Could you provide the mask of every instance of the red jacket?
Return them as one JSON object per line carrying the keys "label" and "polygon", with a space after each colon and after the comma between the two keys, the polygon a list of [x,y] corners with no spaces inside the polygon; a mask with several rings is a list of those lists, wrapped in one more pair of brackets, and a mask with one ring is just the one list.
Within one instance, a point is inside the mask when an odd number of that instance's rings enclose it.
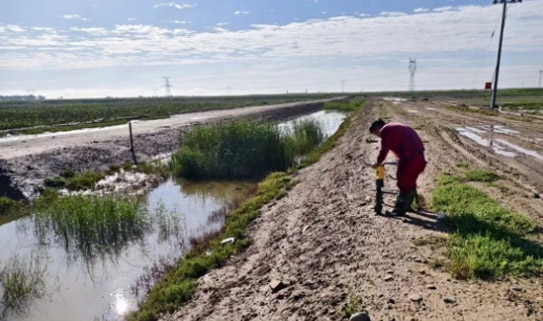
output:
{"label": "red jacket", "polygon": [[424,152],[424,147],[420,138],[413,128],[405,124],[399,123],[389,123],[380,129],[381,145],[381,150],[378,157],[377,162],[382,163],[385,159],[390,149],[400,159],[407,156]]}

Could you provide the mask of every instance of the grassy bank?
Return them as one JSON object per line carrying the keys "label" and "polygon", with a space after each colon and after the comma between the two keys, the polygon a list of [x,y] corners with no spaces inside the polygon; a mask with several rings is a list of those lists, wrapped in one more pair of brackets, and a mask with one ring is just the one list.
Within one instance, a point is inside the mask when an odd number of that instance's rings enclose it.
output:
{"label": "grassy bank", "polygon": [[[479,278],[489,279],[502,277],[508,275],[537,275],[543,272],[543,246],[529,238],[538,232],[538,227],[533,223],[520,214],[503,208],[486,194],[471,186],[458,177],[443,174],[439,179],[437,188],[433,191],[432,202],[434,209],[448,214],[447,221],[451,234],[448,242],[450,262],[448,268],[453,276],[460,279]],[[488,181],[488,175],[474,175],[477,180]]]}
{"label": "grassy bank", "polygon": [[[127,316],[127,321],[156,321],[161,313],[173,312],[191,299],[196,287],[196,280],[212,269],[223,265],[230,256],[240,252],[250,245],[250,240],[245,234],[245,230],[248,224],[258,216],[261,207],[272,200],[282,198],[294,184],[288,175],[284,173],[277,172],[269,175],[264,181],[259,184],[257,195],[241,204],[241,206],[226,217],[225,224],[219,235],[195,247],[182,259],[178,261],[175,267],[169,270],[164,278],[151,290],[146,298],[139,306],[139,310]],[[310,165],[318,161],[323,154],[329,151],[336,145],[356,116],[354,113],[344,121],[337,132],[324,143],[310,153],[298,167],[299,168]],[[237,240],[232,244],[220,244],[221,240],[232,237]],[[291,167],[290,171],[297,171]]]}
{"label": "grassy bank", "polygon": [[224,178],[260,178],[273,171],[285,171],[294,164],[296,160],[322,142],[324,136],[317,123],[313,121],[302,121],[294,124],[292,128],[285,133],[276,124],[260,122],[232,122],[206,127],[197,128],[186,135],[182,141],[180,148],[172,157],[172,167],[175,174],[183,177],[195,179]]}

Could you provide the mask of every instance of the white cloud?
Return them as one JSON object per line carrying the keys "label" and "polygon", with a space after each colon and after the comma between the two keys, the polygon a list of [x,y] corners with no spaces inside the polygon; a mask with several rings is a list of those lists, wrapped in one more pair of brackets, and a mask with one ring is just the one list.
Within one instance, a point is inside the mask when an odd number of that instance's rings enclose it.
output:
{"label": "white cloud", "polygon": [[394,12],[384,11],[379,14],[380,16],[393,17],[398,17],[407,15],[406,13],[402,12]]}
{"label": "white cloud", "polygon": [[63,15],[64,20],[65,19],[72,20],[86,21],[90,21],[91,20],[86,18],[79,16],[81,15],[75,14],[67,14]]}
{"label": "white cloud", "polygon": [[138,20],[138,18],[127,18],[126,20],[130,22],[133,22]]}
{"label": "white cloud", "polygon": [[431,10],[427,8],[417,8],[412,11],[415,13],[423,13],[428,12]]}
{"label": "white cloud", "polygon": [[172,7],[181,10],[191,8],[193,8],[197,5],[193,4],[178,4],[173,2],[169,2],[167,3],[159,3],[154,5],[153,8],[168,7]]}
{"label": "white cloud", "polygon": [[451,6],[447,6],[445,7],[441,7],[433,9],[434,12],[443,12],[452,10],[453,7]]}
{"label": "white cloud", "polygon": [[242,11],[238,10],[234,12],[234,15],[247,15],[251,13],[248,11]]}
{"label": "white cloud", "polygon": [[229,24],[228,22],[220,22],[215,25],[221,27],[224,26],[225,26]]}

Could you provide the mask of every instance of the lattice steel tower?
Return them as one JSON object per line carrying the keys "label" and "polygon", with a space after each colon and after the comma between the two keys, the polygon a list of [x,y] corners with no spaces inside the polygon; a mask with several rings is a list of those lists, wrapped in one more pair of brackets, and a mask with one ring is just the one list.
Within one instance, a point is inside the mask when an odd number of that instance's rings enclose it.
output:
{"label": "lattice steel tower", "polygon": [[165,95],[166,97],[170,97],[171,95],[171,89],[172,85],[170,83],[170,77],[163,77],[164,84],[165,90]]}
{"label": "lattice steel tower", "polygon": [[410,92],[413,93],[415,90],[415,75],[417,68],[417,64],[416,59],[414,59],[410,58],[409,63],[410,78],[409,87]]}

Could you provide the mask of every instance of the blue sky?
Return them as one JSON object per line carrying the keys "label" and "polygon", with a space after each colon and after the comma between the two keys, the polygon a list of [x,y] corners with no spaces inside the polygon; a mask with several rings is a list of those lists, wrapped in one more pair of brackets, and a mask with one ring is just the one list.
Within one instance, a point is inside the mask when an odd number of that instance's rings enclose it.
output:
{"label": "blue sky", "polygon": [[[501,9],[489,1],[439,0],[356,1],[350,0],[203,0],[181,1],[141,0],[50,0],[1,0],[0,8],[0,94],[43,94],[49,98],[66,97],[145,96],[163,94],[162,76],[170,77],[175,95],[206,95],[295,92],[299,91],[322,92],[340,91],[340,81],[345,80],[345,91],[376,90],[406,90],[409,81],[408,62],[410,57],[417,58],[417,89],[480,88],[484,82],[491,79],[495,62]],[[538,82],[539,70],[543,69],[543,0],[530,0],[509,6],[501,79],[502,85],[508,87],[536,87]]]}

